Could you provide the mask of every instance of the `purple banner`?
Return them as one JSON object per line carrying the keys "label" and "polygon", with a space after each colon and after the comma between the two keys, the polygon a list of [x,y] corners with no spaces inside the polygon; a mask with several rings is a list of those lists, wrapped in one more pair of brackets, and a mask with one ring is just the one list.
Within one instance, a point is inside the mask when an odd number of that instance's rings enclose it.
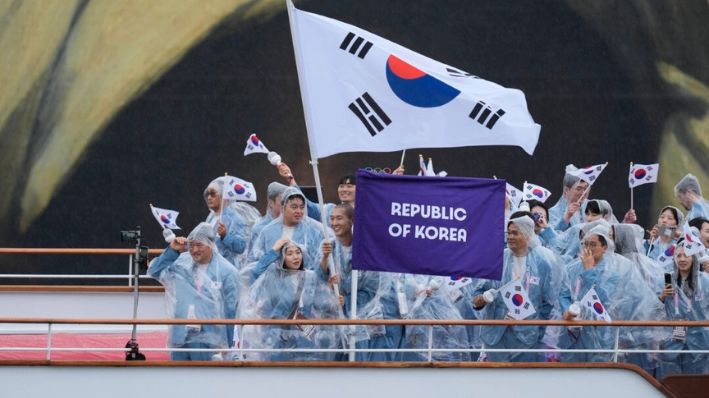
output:
{"label": "purple banner", "polygon": [[499,180],[455,177],[425,177],[378,174],[358,169],[352,264],[355,269],[462,277],[471,277],[500,280],[502,272],[504,233],[504,208],[505,180]]}

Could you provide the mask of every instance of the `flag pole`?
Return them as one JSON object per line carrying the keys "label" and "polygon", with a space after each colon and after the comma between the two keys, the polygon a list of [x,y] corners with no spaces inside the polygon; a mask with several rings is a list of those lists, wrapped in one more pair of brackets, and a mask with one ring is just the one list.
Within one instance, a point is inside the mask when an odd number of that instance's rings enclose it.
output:
{"label": "flag pole", "polygon": [[[631,184],[630,189],[630,209],[633,209],[634,202],[633,193],[634,188]],[[630,163],[630,170],[632,173],[633,164],[632,160]]]}
{"label": "flag pole", "polygon": [[400,167],[404,166],[403,165],[406,152],[406,150],[405,148],[402,152],[402,154],[400,162]]}
{"label": "flag pole", "polygon": [[[314,141],[311,136],[312,116],[309,107],[309,98],[307,85],[302,75],[303,63],[302,56],[299,43],[296,39],[296,24],[294,14],[295,8],[291,0],[286,0],[287,9],[289,20],[289,24],[294,51],[295,60],[305,120],[306,130],[311,158],[310,162],[313,168],[313,172],[321,216],[321,220],[322,234],[324,239],[328,239],[326,223],[326,215],[324,209],[324,202],[318,167],[318,159]],[[328,259],[328,269],[331,275],[334,275],[335,271],[331,255]],[[339,284],[333,284],[333,288],[336,298],[340,296]],[[343,311],[339,307],[339,317],[343,318]],[[350,361],[354,360],[353,352],[350,350]],[[353,339],[350,339],[350,347],[353,343]],[[352,292],[352,294],[356,296],[356,292]]]}

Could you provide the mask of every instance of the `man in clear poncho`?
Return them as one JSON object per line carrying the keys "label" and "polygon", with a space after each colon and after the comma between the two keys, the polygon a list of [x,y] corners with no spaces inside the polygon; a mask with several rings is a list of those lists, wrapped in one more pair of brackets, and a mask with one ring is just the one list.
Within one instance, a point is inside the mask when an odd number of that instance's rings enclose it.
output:
{"label": "man in clear poncho", "polygon": [[583,221],[583,209],[585,206],[585,201],[589,193],[589,184],[578,177],[568,173],[578,170],[574,165],[570,164],[566,166],[566,170],[563,181],[563,187],[562,196],[554,206],[549,209],[549,223],[551,227],[559,231],[564,231],[570,227]]}
{"label": "man in clear poncho", "polygon": [[[272,252],[263,257],[261,262],[270,262],[265,271],[251,287],[242,307],[241,317],[254,319],[334,319],[338,317],[340,304],[327,282],[322,280],[314,271],[306,269],[304,262],[303,248],[283,237],[277,241]],[[340,348],[342,339],[338,326],[315,325],[281,326],[277,325],[247,325],[242,330],[244,348],[291,349],[331,349]],[[335,360],[335,353],[312,352],[287,352],[248,353],[246,359],[283,361],[298,360]]]}
{"label": "man in clear poncho", "polygon": [[674,190],[676,197],[683,207],[688,211],[687,216],[687,220],[691,220],[695,218],[700,218],[709,219],[709,202],[703,198],[700,185],[697,178],[692,174],[687,174],[675,185]]}
{"label": "man in clear poncho", "polygon": [[613,224],[611,228],[612,237],[615,244],[615,252],[623,256],[632,262],[642,276],[647,286],[659,295],[664,286],[664,267],[644,254],[642,245],[644,232],[642,227],[636,224]]}
{"label": "man in clear poncho", "polygon": [[[552,286],[553,255],[541,246],[534,232],[534,222],[532,218],[518,213],[511,218],[507,225],[508,247],[504,252],[504,261],[501,281],[484,280],[476,286],[473,301],[476,309],[484,311],[483,319],[512,319],[502,296],[497,293],[498,289],[511,282],[520,281],[536,311],[525,319],[549,319],[553,306],[554,299]],[[536,349],[546,330],[538,326],[488,326],[482,328],[481,339],[486,349]],[[527,362],[544,361],[544,354],[524,352],[486,352],[488,360],[507,362]]]}
{"label": "man in clear poncho", "polygon": [[216,245],[221,255],[238,268],[242,265],[237,263],[237,256],[244,252],[247,246],[248,232],[244,218],[235,210],[223,196],[224,177],[220,177],[213,180],[205,189],[203,194],[210,213],[204,221],[212,226],[217,236]]}
{"label": "man in clear poncho", "polygon": [[[593,320],[602,319],[602,314],[607,313],[611,320],[652,320],[661,315],[658,298],[648,286],[630,261],[614,252],[613,242],[609,239],[609,226],[601,224],[594,227],[583,236],[581,256],[567,265],[565,278],[559,293],[560,306],[565,320]],[[586,326],[582,327],[568,327],[560,336],[559,347],[563,349],[584,349],[609,350],[614,347],[616,328],[604,326]],[[625,346],[640,346],[657,337],[653,329],[649,328],[644,330],[621,331],[620,339]],[[612,360],[612,353],[561,353],[562,362],[603,362]],[[580,302],[593,287],[598,298],[591,305]]]}
{"label": "man in clear poncho", "polygon": [[272,221],[280,216],[281,212],[281,196],[288,187],[278,182],[271,182],[267,188],[267,209],[266,213],[261,220],[258,221],[253,227],[251,231],[251,238],[249,248],[249,252],[251,247],[257,239],[264,227]]}
{"label": "man in clear poncho", "polygon": [[[665,311],[669,320],[705,321],[709,319],[709,275],[700,271],[697,255],[691,256],[686,256],[684,241],[680,240],[674,253],[674,263],[671,284],[667,285],[660,295],[660,299],[664,302]],[[709,373],[709,355],[705,354],[677,353],[663,353],[659,355],[660,365],[660,372],[656,377],[660,378],[672,374],[704,374]],[[669,330],[662,344],[662,348],[666,350],[709,350],[709,327],[676,327]]]}
{"label": "man in clear poncho", "polygon": [[[212,226],[203,222],[193,229],[187,238],[177,237],[165,250],[162,255],[152,261],[147,274],[158,280],[165,288],[165,294],[169,316],[178,319],[235,319],[238,293],[234,267],[218,253],[215,242],[216,238]],[[222,359],[219,350],[228,348],[233,340],[233,327],[224,325],[195,325],[170,325],[168,346],[175,348],[186,348],[215,349],[207,352],[172,352],[171,357],[175,360],[201,360]]]}
{"label": "man in clear poncho", "polygon": [[281,200],[281,215],[269,223],[261,232],[253,244],[247,260],[249,264],[243,271],[247,273],[248,279],[254,282],[265,270],[264,266],[269,265],[258,262],[262,257],[271,251],[276,241],[284,237],[298,244],[303,249],[304,263],[307,269],[311,269],[315,264],[320,242],[323,240],[322,227],[320,223],[308,218],[305,202],[305,197],[301,191],[296,188],[290,187],[283,192]]}

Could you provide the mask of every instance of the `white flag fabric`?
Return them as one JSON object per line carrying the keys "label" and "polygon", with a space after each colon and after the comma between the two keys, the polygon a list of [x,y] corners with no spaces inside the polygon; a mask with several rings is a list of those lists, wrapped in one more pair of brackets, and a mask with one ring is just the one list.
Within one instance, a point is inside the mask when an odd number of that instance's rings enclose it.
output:
{"label": "white flag fabric", "polygon": [[506,193],[508,197],[512,203],[515,207],[519,207],[520,204],[523,199],[523,192],[508,183],[506,183]]}
{"label": "white flag fabric", "polygon": [[608,164],[606,163],[604,164],[600,164],[578,169],[574,171],[568,170],[566,172],[577,177],[591,185],[596,181],[598,177]]}
{"label": "white flag fabric", "polygon": [[545,188],[538,185],[527,182],[525,182],[523,188],[523,198],[528,201],[534,199],[539,201],[543,203],[551,196],[551,192]]}
{"label": "white flag fabric", "polygon": [[633,188],[637,186],[649,183],[656,183],[658,178],[659,170],[659,163],[647,165],[641,164],[634,164],[630,167],[629,174],[629,187]]}
{"label": "white flag fabric", "polygon": [[419,170],[418,175],[421,176],[426,176],[427,174],[427,166],[422,155],[419,155]]}
{"label": "white flag fabric", "polygon": [[676,248],[676,244],[672,244],[667,247],[658,257],[656,261],[666,269],[670,269],[669,267],[673,265],[674,259],[674,253]]}
{"label": "white flag fabric", "polygon": [[426,57],[390,41],[343,22],[295,9],[288,0],[295,55],[311,149],[315,157],[321,158],[344,152],[386,152],[412,148],[433,148],[490,145],[518,145],[531,155],[536,147],[541,127],[530,116],[523,91],[506,88]]}
{"label": "white flag fabric", "polygon": [[515,280],[508,283],[499,289],[499,293],[503,300],[509,311],[509,316],[517,320],[522,320],[536,313],[535,307],[530,300],[526,291],[519,280]]}
{"label": "white flag fabric", "polygon": [[705,248],[698,234],[693,228],[692,229],[686,221],[682,228],[682,236],[684,239],[684,250],[686,256],[691,256],[697,254],[701,254],[705,252]]}
{"label": "white flag fabric", "polygon": [[163,229],[182,229],[176,224],[176,220],[179,214],[179,212],[171,210],[155,207],[151,205],[151,211],[154,217]]}
{"label": "white flag fabric", "polygon": [[234,201],[238,200],[255,202],[257,199],[255,188],[251,183],[237,177],[229,176],[225,176],[224,178],[223,192],[222,197],[227,200]]}
{"label": "white flag fabric", "polygon": [[247,140],[246,146],[244,152],[244,156],[254,153],[264,153],[268,154],[270,152],[256,134],[251,134]]}
{"label": "white flag fabric", "polygon": [[592,287],[584,296],[581,300],[581,304],[588,309],[592,313],[596,320],[602,320],[607,322],[611,322],[612,320],[605,307],[601,301],[594,287]]}

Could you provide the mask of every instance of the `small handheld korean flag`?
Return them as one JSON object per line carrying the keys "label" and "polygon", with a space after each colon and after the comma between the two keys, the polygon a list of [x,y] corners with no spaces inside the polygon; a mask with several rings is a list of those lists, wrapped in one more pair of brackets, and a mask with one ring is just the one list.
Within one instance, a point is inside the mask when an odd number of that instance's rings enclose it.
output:
{"label": "small handheld korean flag", "polygon": [[237,177],[229,176],[225,176],[224,179],[223,193],[222,197],[227,200],[234,201],[238,200],[255,202],[257,199],[255,189],[251,183]]}
{"label": "small handheld korean flag", "polygon": [[684,248],[686,256],[692,256],[692,255],[704,253],[705,248],[698,235],[693,228],[690,227],[688,223],[685,222],[682,229],[682,236],[684,239]]}
{"label": "small handheld korean flag", "polygon": [[523,199],[523,192],[508,183],[506,183],[506,193],[508,197],[515,207],[519,207],[520,204]]}
{"label": "small handheld korean flag", "polygon": [[267,154],[270,152],[256,134],[251,134],[247,140],[246,147],[244,151],[244,156],[254,153],[263,153]]}
{"label": "small handheld korean flag", "polygon": [[592,313],[596,320],[602,320],[607,322],[611,322],[612,320],[606,309],[600,299],[594,287],[592,287],[584,296],[581,301],[582,305],[591,311],[589,312]]}
{"label": "small handheld korean flag", "polygon": [[473,279],[469,277],[451,277],[444,286],[450,299],[454,302],[458,301],[459,299],[463,297],[462,288],[472,283]]}
{"label": "small handheld korean flag", "polygon": [[656,183],[658,178],[659,170],[659,164],[652,164],[648,165],[640,164],[634,164],[630,167],[628,180],[629,182],[629,188],[633,188],[637,186],[649,183]]}
{"label": "small handheld korean flag", "polygon": [[545,188],[535,184],[525,182],[523,188],[523,198],[528,201],[533,199],[538,200],[543,203],[551,196],[551,192]]}
{"label": "small handheld korean flag", "polygon": [[673,263],[674,259],[674,253],[676,248],[675,244],[671,244],[658,256],[657,260],[659,264],[666,268],[670,267]]}
{"label": "small handheld korean flag", "polygon": [[151,211],[153,215],[163,229],[182,229],[176,224],[176,220],[180,212],[160,208],[150,205]]}
{"label": "small handheld korean flag", "polygon": [[499,293],[508,309],[511,317],[517,320],[522,320],[536,313],[534,306],[530,300],[526,291],[518,279],[507,284],[500,288]]}
{"label": "small handheld korean flag", "polygon": [[566,172],[577,177],[591,185],[595,182],[601,173],[606,167],[608,163],[605,163],[578,169],[574,171],[568,171]]}

